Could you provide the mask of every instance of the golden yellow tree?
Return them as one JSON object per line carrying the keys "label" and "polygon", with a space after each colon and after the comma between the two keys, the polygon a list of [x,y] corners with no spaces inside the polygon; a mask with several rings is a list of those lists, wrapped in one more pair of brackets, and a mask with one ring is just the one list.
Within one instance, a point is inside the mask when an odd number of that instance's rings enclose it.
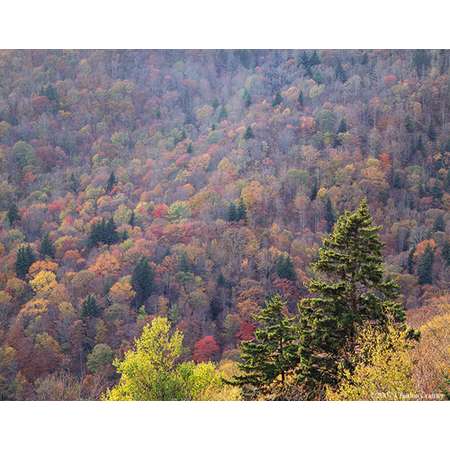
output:
{"label": "golden yellow tree", "polygon": [[150,324],[145,326],[141,336],[135,342],[135,348],[127,352],[123,360],[115,360],[113,364],[121,376],[118,384],[104,394],[103,399],[109,400],[239,400],[239,391],[223,385],[222,372],[217,370],[213,363],[204,363],[196,364],[192,362],[177,363],[182,353],[183,334],[177,330],[171,332],[168,318],[156,317]]}
{"label": "golden yellow tree", "polygon": [[408,337],[408,330],[399,329],[389,324],[387,331],[382,331],[370,325],[360,331],[357,337],[356,354],[351,358],[355,368],[353,372],[341,367],[340,374],[340,382],[336,390],[328,389],[326,395],[327,400],[410,400],[416,398],[416,391],[412,378],[413,364],[410,351],[412,345]]}
{"label": "golden yellow tree", "polygon": [[414,378],[419,391],[422,396],[427,399],[436,399],[441,396],[446,378],[450,378],[450,311],[442,314],[437,315],[429,320],[420,327],[421,338],[413,354],[415,359]]}
{"label": "golden yellow tree", "polygon": [[58,284],[56,280],[56,275],[52,272],[47,270],[43,270],[38,272],[35,276],[30,282],[31,287],[38,297],[46,298],[57,286]]}

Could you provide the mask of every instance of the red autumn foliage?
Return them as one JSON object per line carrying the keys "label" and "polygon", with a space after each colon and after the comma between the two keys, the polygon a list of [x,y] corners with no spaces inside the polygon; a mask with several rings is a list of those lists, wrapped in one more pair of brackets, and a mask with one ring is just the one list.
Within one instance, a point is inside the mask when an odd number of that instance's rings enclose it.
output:
{"label": "red autumn foliage", "polygon": [[195,343],[193,354],[193,360],[198,363],[199,362],[203,362],[216,359],[220,351],[220,347],[213,336],[206,336]]}
{"label": "red autumn foliage", "polygon": [[161,218],[166,216],[168,209],[167,205],[163,204],[160,204],[156,205],[153,211],[153,216],[156,218]]}

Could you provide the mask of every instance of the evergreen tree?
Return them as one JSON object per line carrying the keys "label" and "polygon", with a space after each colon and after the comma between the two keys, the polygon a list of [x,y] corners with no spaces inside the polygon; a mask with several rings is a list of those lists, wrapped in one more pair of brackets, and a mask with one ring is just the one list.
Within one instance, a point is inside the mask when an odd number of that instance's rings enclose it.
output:
{"label": "evergreen tree", "polygon": [[49,233],[46,233],[42,239],[40,245],[39,253],[40,253],[41,258],[49,257],[54,259],[55,255],[55,249],[53,244],[49,237]]}
{"label": "evergreen tree", "polygon": [[11,227],[17,222],[21,220],[21,218],[17,207],[15,203],[12,203],[9,207],[7,213],[7,219]]}
{"label": "evergreen tree", "polygon": [[233,222],[237,220],[237,214],[236,207],[234,202],[231,202],[229,206],[228,211],[227,217],[228,221]]}
{"label": "evergreen tree", "polygon": [[224,287],[226,286],[226,282],[225,278],[222,273],[220,273],[217,279],[217,285],[220,287]]}
{"label": "evergreen tree", "polygon": [[19,248],[16,255],[16,260],[15,267],[16,273],[19,278],[25,278],[31,265],[35,262],[36,258],[34,253],[30,245],[24,245]]}
{"label": "evergreen tree", "polygon": [[416,143],[415,151],[419,151],[422,154],[424,154],[425,150],[425,145],[424,147],[422,136],[420,135]]}
{"label": "evergreen tree", "polygon": [[178,267],[178,271],[183,272],[192,272],[192,269],[191,264],[187,256],[186,252],[182,252],[179,258]]}
{"label": "evergreen tree", "polygon": [[98,316],[100,312],[98,307],[97,304],[95,296],[89,294],[83,302],[81,310],[81,317],[83,318],[92,317],[96,317]]}
{"label": "evergreen tree", "polygon": [[316,275],[308,285],[309,290],[318,297],[302,299],[299,304],[300,353],[301,361],[297,372],[298,382],[307,388],[312,398],[320,398],[323,394],[326,385],[335,386],[338,380],[338,368],[341,363],[349,366],[349,356],[354,350],[356,333],[359,326],[368,323],[378,326],[385,326],[389,320],[403,324],[405,319],[403,307],[396,300],[399,294],[399,287],[391,280],[384,278],[383,272],[382,245],[378,236],[379,227],[373,225],[366,201],[364,199],[354,213],[346,212],[338,219],[331,235],[325,238],[317,261],[312,265]]}
{"label": "evergreen tree", "polygon": [[192,154],[193,152],[193,146],[191,142],[190,142],[187,147],[186,150],[187,153]]}
{"label": "evergreen tree", "polygon": [[407,270],[409,274],[413,274],[414,272],[415,259],[414,256],[416,249],[414,246],[409,252],[408,254],[407,265]]}
{"label": "evergreen tree", "polygon": [[328,233],[332,231],[336,218],[333,206],[329,197],[327,195],[325,202],[325,218],[327,226],[326,228]]}
{"label": "evergreen tree", "polygon": [[101,222],[97,222],[92,226],[88,240],[89,247],[94,247],[100,243],[110,245],[120,242],[121,237],[117,231],[115,222],[112,217],[107,221],[103,218]]}
{"label": "evergreen tree", "polygon": [[310,68],[310,60],[306,52],[304,50],[300,58],[300,62],[306,70],[309,70]]}
{"label": "evergreen tree", "polygon": [[244,139],[246,140],[253,139],[255,137],[252,129],[251,126],[248,126],[244,134]]}
{"label": "evergreen tree", "polygon": [[260,313],[255,316],[258,326],[255,332],[255,338],[251,341],[245,341],[241,343],[240,350],[241,361],[238,365],[242,373],[229,382],[242,387],[245,395],[249,398],[255,397],[257,393],[262,393],[274,382],[283,385],[288,374],[293,371],[298,362],[297,328],[294,323],[294,318],[289,318],[285,312],[286,304],[279,295],[274,295],[266,301],[265,306]]}
{"label": "evergreen tree", "polygon": [[251,104],[252,102],[251,97],[248,91],[245,88],[243,95],[243,99],[245,107],[248,108]]}
{"label": "evergreen tree", "polygon": [[437,216],[434,222],[433,229],[433,231],[438,232],[436,231],[445,232],[446,226],[445,221],[443,215],[438,215],[440,216]]}
{"label": "evergreen tree", "polygon": [[342,140],[339,135],[335,135],[337,136],[334,136],[333,141],[333,147],[336,148],[342,145]]}
{"label": "evergreen tree", "polygon": [[318,178],[314,176],[313,179],[310,193],[309,197],[311,201],[314,201],[316,199],[319,188],[319,184],[317,179]]}
{"label": "evergreen tree", "polygon": [[110,193],[117,182],[117,180],[115,176],[114,171],[112,171],[108,179],[106,189],[106,193]]}
{"label": "evergreen tree", "polygon": [[392,183],[393,187],[397,189],[400,189],[404,187],[404,180],[402,174],[398,172],[394,172]]}
{"label": "evergreen tree", "polygon": [[346,80],[347,82],[347,76],[345,71],[342,66],[340,61],[338,61],[335,69],[335,73],[336,79],[341,81],[343,84]]}
{"label": "evergreen tree", "polygon": [[225,106],[222,105],[219,111],[218,120],[220,122],[228,117],[228,114],[226,109]]}
{"label": "evergreen tree", "polygon": [[430,245],[427,245],[425,250],[418,263],[417,270],[418,280],[420,285],[432,284],[433,278],[432,268],[434,259],[434,251]]}
{"label": "evergreen tree", "polygon": [[99,243],[103,242],[104,236],[105,219],[103,218],[101,222],[95,223],[92,225],[89,236],[88,241],[88,245],[89,247],[93,247]]}
{"label": "evergreen tree", "polygon": [[238,204],[236,213],[238,222],[239,221],[242,220],[246,220],[247,214],[246,208],[243,200],[242,197],[241,197]]}
{"label": "evergreen tree", "polygon": [[364,54],[362,56],[361,61],[361,65],[366,65],[368,62],[368,55],[365,51]]}
{"label": "evergreen tree", "polygon": [[53,85],[51,84],[47,84],[47,85],[43,87],[40,91],[40,95],[45,96],[51,101],[53,101],[58,102],[59,98],[57,91]]}
{"label": "evergreen tree", "polygon": [[285,254],[280,256],[277,260],[276,265],[276,270],[278,277],[289,280],[294,281],[296,280],[296,275],[293,263],[289,255]]}
{"label": "evergreen tree", "polygon": [[120,241],[119,233],[117,232],[116,225],[112,217],[106,223],[104,227],[104,237],[103,242],[108,245],[112,245]]}
{"label": "evergreen tree", "polygon": [[343,118],[340,123],[338,128],[337,133],[346,133],[348,129],[347,126],[347,124],[345,118]]}
{"label": "evergreen tree", "polygon": [[443,245],[441,253],[444,263],[448,266],[450,266],[450,243],[449,241],[445,241]]}
{"label": "evergreen tree", "polygon": [[79,192],[80,188],[80,184],[79,180],[75,177],[74,173],[72,173],[69,180],[69,190],[76,194]]}
{"label": "evergreen tree", "polygon": [[434,127],[432,123],[430,121],[430,124],[427,133],[429,140],[433,142],[436,140],[437,135]]}
{"label": "evergreen tree", "polygon": [[408,133],[412,134],[415,130],[415,127],[414,122],[408,114],[405,118],[405,127]]}
{"label": "evergreen tree", "polygon": [[154,273],[148,262],[147,258],[142,257],[138,262],[134,269],[132,276],[132,285],[133,289],[136,293],[134,301],[134,305],[136,310],[140,308],[148,298],[152,292],[153,288]]}
{"label": "evergreen tree", "polygon": [[300,90],[297,101],[300,107],[303,108],[304,104],[304,98],[302,90],[301,92]]}
{"label": "evergreen tree", "polygon": [[133,227],[136,225],[136,219],[134,211],[132,211],[130,217],[128,221],[128,224]]}
{"label": "evergreen tree", "polygon": [[272,106],[275,107],[281,104],[283,100],[283,99],[280,92],[278,91],[272,103]]}
{"label": "evergreen tree", "polygon": [[212,102],[212,107],[216,110],[219,105],[219,102],[217,98],[214,98]]}
{"label": "evergreen tree", "polygon": [[421,49],[419,49],[414,51],[413,56],[413,61],[412,61],[415,68],[418,76],[421,77],[425,74],[429,67],[430,66],[431,58],[428,53],[427,50]]}
{"label": "evergreen tree", "polygon": [[442,198],[443,194],[443,192],[441,188],[438,184],[435,184],[431,187],[430,192],[430,193],[434,199],[438,201]]}
{"label": "evergreen tree", "polygon": [[313,53],[310,58],[309,63],[312,66],[321,64],[320,63],[320,59],[318,55],[316,50],[314,50]]}

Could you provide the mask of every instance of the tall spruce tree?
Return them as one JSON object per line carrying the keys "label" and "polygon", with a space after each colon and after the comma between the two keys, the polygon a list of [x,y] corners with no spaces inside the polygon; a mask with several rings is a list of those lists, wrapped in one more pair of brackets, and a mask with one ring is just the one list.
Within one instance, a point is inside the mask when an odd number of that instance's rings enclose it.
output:
{"label": "tall spruce tree", "polygon": [[341,81],[343,83],[347,81],[347,76],[345,71],[340,61],[338,61],[335,69],[335,73],[336,79]]}
{"label": "tall spruce tree", "polygon": [[112,217],[105,223],[104,232],[104,238],[103,240],[105,244],[110,245],[114,244],[120,241],[120,237],[118,231],[117,233],[117,228],[113,218]]}
{"label": "tall spruce tree", "polygon": [[427,245],[425,250],[418,263],[417,269],[417,273],[418,279],[420,285],[432,284],[433,279],[433,275],[432,271],[434,256],[434,251],[430,245]]}
{"label": "tall spruce tree", "polygon": [[154,273],[148,262],[147,258],[141,257],[133,271],[132,278],[132,285],[133,289],[136,293],[134,300],[134,306],[137,310],[141,307],[151,294],[153,287]]}
{"label": "tall spruce tree", "polygon": [[446,178],[444,183],[445,189],[448,192],[450,192],[450,168],[447,172]]}
{"label": "tall spruce tree", "polygon": [[236,212],[237,212],[237,219],[238,221],[243,220],[245,220],[247,216],[247,212],[242,196],[239,200]]}
{"label": "tall spruce tree", "polygon": [[445,221],[443,215],[440,215],[436,217],[436,218],[433,225],[433,231],[438,231],[445,232],[446,226]]}
{"label": "tall spruce tree", "polygon": [[407,270],[409,274],[413,274],[414,273],[415,261],[415,256],[416,246],[412,247],[408,253],[407,264]]}
{"label": "tall spruce tree", "polygon": [[220,122],[228,117],[228,114],[226,109],[224,105],[222,105],[219,111],[218,117],[218,121],[220,124]]}
{"label": "tall spruce tree", "polygon": [[320,59],[318,55],[316,50],[314,50],[310,58],[309,63],[312,66],[321,64],[320,63]]}
{"label": "tall spruce tree", "polygon": [[302,90],[301,92],[300,90],[297,101],[300,107],[303,108],[304,104],[304,98]]}
{"label": "tall spruce tree", "polygon": [[444,263],[448,266],[450,266],[450,243],[449,241],[445,241],[443,245],[441,253]]}
{"label": "tall spruce tree", "polygon": [[312,180],[312,184],[309,196],[310,200],[313,201],[316,199],[319,188],[319,184],[318,180],[316,176],[314,176]]}
{"label": "tall spruce tree", "polygon": [[72,173],[69,180],[69,190],[76,194],[79,192],[80,188],[80,181],[76,178],[74,173]]}
{"label": "tall spruce tree", "polygon": [[332,231],[336,218],[333,206],[331,202],[331,200],[327,195],[325,202],[325,214],[324,212],[327,227],[326,227],[328,234]]}
{"label": "tall spruce tree", "polygon": [[415,130],[415,124],[411,116],[407,115],[406,114],[405,121],[405,127],[408,133],[412,134]]}
{"label": "tall spruce tree", "polygon": [[418,76],[421,77],[426,73],[430,66],[431,60],[431,58],[427,50],[421,49],[418,50],[414,50],[412,60],[413,65],[415,68]]}
{"label": "tall spruce tree", "polygon": [[19,248],[17,252],[16,259],[15,267],[16,273],[19,278],[25,278],[31,265],[35,262],[36,258],[34,253],[30,245],[24,245]]}
{"label": "tall spruce tree", "polygon": [[432,122],[430,122],[427,133],[429,140],[433,142],[436,140],[437,136],[437,134]]}
{"label": "tall spruce tree", "polygon": [[88,239],[88,245],[89,247],[93,247],[97,245],[98,243],[103,242],[104,235],[105,219],[103,218],[101,222],[94,223],[91,228],[90,233]]}
{"label": "tall spruce tree", "polygon": [[305,51],[304,50],[302,54],[300,57],[300,62],[306,70],[310,68],[310,61],[309,57]]}
{"label": "tall spruce tree", "polygon": [[292,260],[288,254],[280,255],[276,262],[276,270],[277,274],[280,278],[287,279],[292,281],[296,281],[296,275],[294,267]]}
{"label": "tall spruce tree", "polygon": [[337,372],[339,364],[350,365],[349,355],[353,352],[358,327],[366,323],[383,326],[390,320],[403,324],[405,319],[404,309],[396,300],[399,294],[399,287],[391,279],[385,279],[382,254],[382,244],[378,236],[379,227],[373,225],[366,200],[363,200],[355,212],[345,212],[338,220],[331,235],[325,238],[317,261],[312,265],[316,275],[307,287],[317,297],[300,300],[299,307],[300,350],[301,361],[298,370],[298,381],[307,388],[312,398],[322,398],[326,385],[336,385],[338,377]]}
{"label": "tall spruce tree", "polygon": [[342,119],[338,127],[337,133],[346,133],[348,129],[347,126],[347,124],[345,118],[342,118]]}
{"label": "tall spruce tree", "polygon": [[418,151],[423,155],[425,152],[425,148],[422,137],[420,134],[416,143],[414,151]]}
{"label": "tall spruce tree", "polygon": [[227,217],[228,221],[233,222],[237,220],[237,215],[236,206],[234,202],[231,202],[228,209]]}
{"label": "tall spruce tree", "polygon": [[7,212],[7,216],[6,216],[10,226],[12,227],[15,223],[21,220],[21,218],[17,207],[15,203],[12,203],[9,207]]}
{"label": "tall spruce tree", "polygon": [[100,243],[110,245],[120,242],[121,237],[117,231],[115,222],[111,217],[107,222],[104,217],[101,221],[96,223],[92,225],[90,233],[88,240],[89,247],[93,247]]}
{"label": "tall spruce tree", "polygon": [[184,251],[180,254],[178,262],[178,271],[183,272],[192,272],[192,266],[190,262],[186,252]]}
{"label": "tall spruce tree", "polygon": [[276,94],[274,99],[272,103],[272,106],[275,107],[281,104],[283,100],[283,99],[280,92],[278,91]]}
{"label": "tall spruce tree", "polygon": [[128,221],[128,224],[132,227],[134,227],[136,224],[136,218],[134,210],[131,213],[130,217]]}
{"label": "tall spruce tree", "polygon": [[242,373],[229,382],[241,386],[246,397],[253,398],[258,394],[263,393],[274,382],[281,384],[285,383],[287,375],[293,371],[299,360],[298,354],[297,331],[294,318],[288,317],[286,313],[286,302],[277,294],[267,300],[265,306],[260,313],[254,316],[258,323],[254,340],[241,342],[240,351],[241,361],[238,365]]}
{"label": "tall spruce tree", "polygon": [[112,171],[108,179],[106,187],[106,193],[110,193],[117,182],[114,171]]}
{"label": "tall spruce tree", "polygon": [[54,258],[55,256],[55,249],[53,244],[49,237],[49,233],[46,233],[42,239],[40,245],[39,251],[41,258],[47,258],[45,257]]}
{"label": "tall spruce tree", "polygon": [[251,96],[250,96],[249,92],[245,89],[243,94],[243,98],[244,104],[246,108],[250,107],[250,106],[252,102]]}
{"label": "tall spruce tree", "polygon": [[81,312],[81,317],[83,318],[92,317],[96,317],[98,316],[100,312],[98,307],[97,304],[95,296],[91,295],[87,296],[82,305]]}
{"label": "tall spruce tree", "polygon": [[255,137],[252,129],[251,126],[247,126],[246,130],[244,134],[244,139],[246,140],[253,139]]}

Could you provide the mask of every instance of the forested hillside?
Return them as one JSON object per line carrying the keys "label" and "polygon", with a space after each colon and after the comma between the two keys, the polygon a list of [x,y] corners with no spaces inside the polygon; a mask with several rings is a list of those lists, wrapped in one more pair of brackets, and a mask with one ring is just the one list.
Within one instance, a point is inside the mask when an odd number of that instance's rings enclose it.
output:
{"label": "forested hillside", "polygon": [[[450,366],[450,121],[450,52],[438,50],[395,51],[383,50],[89,51],[8,51],[0,51],[0,398],[7,400],[40,399],[162,399],[316,398],[345,399],[370,398],[370,394],[355,393],[354,386],[373,373],[359,360],[316,363],[315,356],[376,343],[372,363],[383,373],[390,373],[376,358],[395,347],[405,368],[413,351],[415,387],[402,386],[402,393],[429,395],[442,390],[442,381]],[[339,315],[328,303],[313,303],[313,297],[327,298],[336,294],[335,286],[318,280],[316,271],[341,275],[342,264],[331,260],[337,244],[357,242],[353,222],[369,252],[359,260],[363,275],[347,261],[365,286],[406,309],[407,323],[422,334],[414,351],[404,341],[417,339],[396,314],[364,307],[352,309],[355,323],[369,322],[375,327],[361,331],[345,321],[325,326],[326,350],[320,353],[310,327],[317,310]],[[160,337],[167,347],[165,371],[176,371],[175,382],[162,398],[155,389],[139,395],[124,380]],[[275,317],[289,346],[295,339],[289,328],[298,322],[302,352],[283,355],[272,377],[245,379],[245,367],[255,370],[255,354],[266,351],[264,324]],[[331,377],[329,385],[317,387],[317,364],[333,368],[319,373]],[[373,273],[383,274],[400,286],[395,296]],[[373,236],[365,236],[372,216],[383,249]],[[380,337],[377,322],[387,326],[391,347]],[[348,340],[338,345],[331,329],[342,330]],[[289,371],[299,363],[310,369],[294,375]],[[283,390],[293,377],[297,380],[287,394]],[[278,375],[283,383],[272,390]],[[129,351],[140,336],[135,353]]]}

